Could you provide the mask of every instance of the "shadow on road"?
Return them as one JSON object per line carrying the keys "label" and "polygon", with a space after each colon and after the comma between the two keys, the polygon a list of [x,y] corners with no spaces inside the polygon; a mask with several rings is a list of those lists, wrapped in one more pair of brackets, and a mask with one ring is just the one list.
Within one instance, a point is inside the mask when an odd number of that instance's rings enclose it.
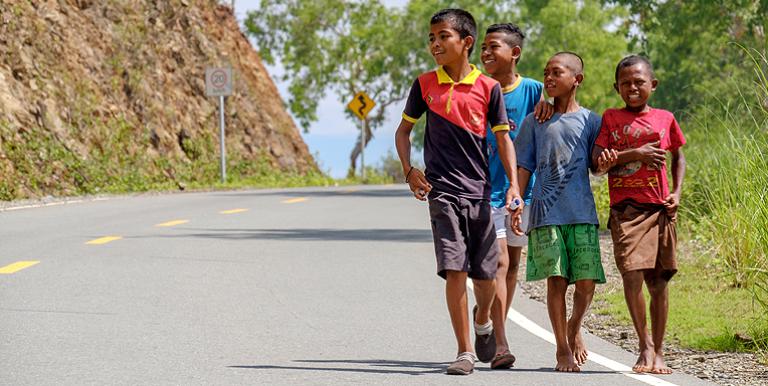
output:
{"label": "shadow on road", "polygon": [[289,190],[247,191],[236,191],[211,193],[215,196],[232,197],[265,197],[269,196],[292,197],[368,197],[372,198],[395,197],[413,197],[407,186],[403,184],[402,186],[382,187],[368,187],[358,188],[354,187],[346,188],[313,188]]}
{"label": "shadow on road", "polygon": [[302,241],[386,241],[409,242],[430,242],[432,238],[431,230],[417,229],[323,229],[301,228],[298,229],[184,229],[193,232],[168,235],[137,236],[132,238],[197,238],[231,240],[279,240]]}
{"label": "shadow on road", "polygon": [[[318,364],[350,364],[365,365],[379,368],[358,368],[334,367],[283,366],[269,365],[233,366],[228,366],[228,368],[251,369],[258,370],[297,370],[320,371],[347,372],[382,374],[395,374],[418,375],[441,373],[445,371],[447,363],[433,362],[421,362],[403,361],[371,359],[373,360],[298,360],[292,361],[297,363]],[[410,368],[415,370],[406,370]]]}
{"label": "shadow on road", "polygon": [[[423,362],[388,360],[375,359],[367,360],[343,360],[294,360],[295,363],[320,364],[341,364],[364,365],[371,367],[381,367],[378,368],[321,367],[295,366],[260,365],[250,365],[228,366],[228,368],[263,370],[294,370],[317,371],[352,372],[382,374],[399,374],[414,375],[435,374],[444,373],[449,363],[445,362]],[[518,373],[556,373],[553,368],[538,368],[534,369],[522,368],[514,368],[507,370],[493,370],[482,365],[475,368],[476,371],[491,371],[495,372],[508,371]],[[617,372],[608,370],[603,371],[587,370],[583,370],[579,373],[572,374],[621,374]],[[408,367],[415,370],[407,370]]]}

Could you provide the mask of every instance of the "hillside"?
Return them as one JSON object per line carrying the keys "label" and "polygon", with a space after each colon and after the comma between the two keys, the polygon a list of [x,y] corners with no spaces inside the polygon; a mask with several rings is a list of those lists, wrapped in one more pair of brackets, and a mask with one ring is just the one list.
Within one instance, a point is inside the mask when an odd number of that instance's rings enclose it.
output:
{"label": "hillside", "polygon": [[205,97],[205,67],[231,64],[236,75],[235,94],[227,100],[227,150],[231,175],[242,176],[275,171],[297,173],[317,172],[316,165],[262,63],[238,25],[230,9],[213,0],[29,0],[0,0],[0,189],[0,200],[60,195],[182,187],[191,184],[214,183],[218,177],[218,99]]}

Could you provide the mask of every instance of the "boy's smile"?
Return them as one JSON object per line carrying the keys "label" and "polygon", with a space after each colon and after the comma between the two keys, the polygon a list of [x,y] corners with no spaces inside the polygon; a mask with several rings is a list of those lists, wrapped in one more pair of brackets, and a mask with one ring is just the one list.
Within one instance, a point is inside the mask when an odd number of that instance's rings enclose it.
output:
{"label": "boy's smile", "polygon": [[572,70],[568,67],[566,62],[559,56],[554,56],[547,64],[544,71],[544,88],[548,95],[554,98],[566,95],[576,87],[578,82],[577,77]]}
{"label": "boy's smile", "polygon": [[494,32],[486,35],[482,45],[481,58],[482,62],[487,73],[493,76],[509,74],[513,69],[516,58],[519,57],[519,49],[515,55],[515,50],[504,41],[505,33]]}
{"label": "boy's smile", "polygon": [[658,82],[651,74],[647,66],[643,63],[638,63],[631,66],[621,68],[618,74],[617,82],[614,86],[617,91],[625,103],[628,110],[638,112],[646,110],[649,97],[655,89]]}
{"label": "boy's smile", "polygon": [[430,25],[429,42],[429,50],[438,65],[443,65],[452,64],[463,59],[464,50],[468,48],[465,39],[462,39],[457,31],[453,29],[450,23],[446,22],[442,22]]}

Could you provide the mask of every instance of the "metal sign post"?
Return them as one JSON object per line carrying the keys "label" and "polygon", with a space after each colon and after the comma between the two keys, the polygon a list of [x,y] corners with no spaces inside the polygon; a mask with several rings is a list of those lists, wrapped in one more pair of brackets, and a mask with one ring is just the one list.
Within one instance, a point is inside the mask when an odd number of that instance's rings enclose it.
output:
{"label": "metal sign post", "polygon": [[226,158],[225,135],[225,98],[222,94],[219,98],[220,98],[220,105],[219,109],[220,113],[220,160],[221,182],[224,183],[226,182]]}
{"label": "metal sign post", "polygon": [[211,97],[219,96],[220,102],[219,110],[220,124],[220,158],[221,180],[222,183],[226,182],[226,159],[225,136],[225,97],[232,95],[233,86],[232,77],[232,69],[227,67],[225,68],[207,68],[205,77],[206,83],[206,96]]}
{"label": "metal sign post", "polygon": [[347,107],[361,120],[361,176],[364,181],[365,179],[365,166],[364,151],[366,143],[366,115],[372,110],[376,103],[371,99],[368,96],[365,92],[358,92],[354,97],[352,101],[348,103]]}
{"label": "metal sign post", "polygon": [[361,144],[361,176],[362,180],[366,180],[365,171],[365,159],[364,155],[365,151],[366,138],[365,121],[363,118],[361,121],[361,135],[362,139]]}

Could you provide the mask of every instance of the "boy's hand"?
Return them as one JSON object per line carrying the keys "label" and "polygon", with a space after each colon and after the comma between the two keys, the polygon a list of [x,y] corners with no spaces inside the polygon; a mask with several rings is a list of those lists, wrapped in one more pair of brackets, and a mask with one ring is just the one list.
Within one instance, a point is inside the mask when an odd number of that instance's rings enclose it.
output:
{"label": "boy's hand", "polygon": [[518,212],[514,215],[512,215],[510,222],[510,228],[514,234],[520,236],[524,235],[524,231],[522,229],[522,212]]}
{"label": "boy's hand", "polygon": [[657,168],[661,168],[664,164],[666,160],[666,151],[660,148],[660,140],[655,142],[646,144],[642,146],[637,149],[640,155],[640,161],[644,163],[650,167]]}
{"label": "boy's hand", "polygon": [[[507,193],[506,202],[506,208],[510,216],[510,222],[511,230],[517,235],[522,235],[524,234],[521,228],[521,219],[523,208],[525,204],[519,194],[511,189],[509,189]],[[514,202],[520,203],[516,209],[510,209],[510,203],[514,206]]]}
{"label": "boy's hand", "polygon": [[413,168],[408,176],[408,182],[410,190],[414,193],[414,196],[418,199],[422,201],[426,201],[427,194],[431,191],[432,187],[428,182],[423,172],[416,168]]}
{"label": "boy's hand", "polygon": [[668,214],[672,221],[676,221],[676,216],[680,198],[678,194],[672,193],[667,196],[664,201],[664,205]]}
{"label": "boy's hand", "polygon": [[618,152],[613,149],[604,149],[601,153],[598,158],[597,174],[603,174],[607,172],[617,164],[618,158]]}
{"label": "boy's hand", "polygon": [[549,120],[555,112],[554,105],[545,100],[541,99],[537,104],[534,109],[534,116],[539,123],[542,123]]}

